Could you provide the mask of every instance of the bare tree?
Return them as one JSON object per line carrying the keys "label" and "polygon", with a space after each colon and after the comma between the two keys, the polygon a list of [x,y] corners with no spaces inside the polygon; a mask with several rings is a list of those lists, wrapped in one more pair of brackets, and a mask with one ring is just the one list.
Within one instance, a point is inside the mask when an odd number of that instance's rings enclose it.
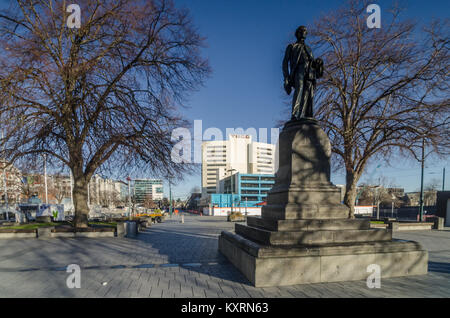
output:
{"label": "bare tree", "polygon": [[124,199],[123,198],[122,200],[121,193],[115,189],[111,192],[112,203],[115,207],[124,205],[125,203]]}
{"label": "bare tree", "polygon": [[74,226],[87,227],[87,183],[97,170],[110,168],[128,171],[133,167],[159,175],[178,175],[187,169],[187,165],[173,163],[169,157],[172,147],[171,134],[172,128],[188,125],[177,113],[176,107],[182,105],[185,94],[201,85],[210,71],[207,61],[200,55],[203,40],[193,27],[187,12],[176,8],[170,0],[78,0],[82,15],[80,29],[66,27],[68,15],[65,1],[41,0],[16,0],[7,11],[0,13],[0,101],[0,124],[6,128],[5,138],[0,142],[1,156],[12,162],[34,160],[39,154],[46,153],[51,166],[61,164],[69,167],[73,176],[73,197],[75,209]]}
{"label": "bare tree", "polygon": [[[20,197],[22,193],[23,178],[21,172],[17,168],[12,165],[8,164],[8,162],[0,160],[0,197],[2,202],[6,202],[5,187],[7,190],[7,194],[8,202],[11,203],[20,201]],[[4,183],[6,180],[6,188]]]}
{"label": "bare tree", "polygon": [[156,208],[156,205],[154,201],[153,200],[151,195],[146,195],[146,196],[143,203],[144,208],[151,209]]}
{"label": "bare tree", "polygon": [[170,203],[171,202],[167,199],[169,198],[164,197],[162,200],[162,206],[165,207],[169,207]]}
{"label": "bare tree", "polygon": [[359,196],[358,203],[361,205],[391,206],[393,202],[395,207],[400,207],[402,203],[403,191],[401,198],[396,192],[395,194],[396,187],[392,180],[390,180],[386,177],[383,176],[378,178],[376,185],[365,184],[359,185]]}
{"label": "bare tree", "polygon": [[70,197],[70,182],[69,177],[62,175],[56,174],[58,175],[53,175],[50,179],[52,180],[51,181],[48,188],[48,193],[49,197],[53,197],[59,205],[60,204],[62,203],[63,199]]}
{"label": "bare tree", "polygon": [[424,204],[425,206],[429,206],[436,205],[437,195],[437,191],[438,191],[440,187],[440,183],[439,179],[433,178],[435,179],[430,180],[424,188]]}
{"label": "bare tree", "polygon": [[111,205],[112,201],[111,191],[109,190],[100,190],[99,193],[99,202],[100,206],[104,207],[108,207]]}
{"label": "bare tree", "polygon": [[20,192],[22,199],[26,201],[31,198],[34,193],[34,192],[31,185],[27,182],[26,181],[22,183],[20,187]]}
{"label": "bare tree", "polygon": [[42,198],[45,190],[43,184],[42,176],[39,175],[31,172],[32,171],[27,171],[22,173],[22,181],[20,185],[20,192],[23,199],[27,200],[31,198],[31,197],[35,195]]}
{"label": "bare tree", "polygon": [[339,164],[345,167],[346,179],[346,191],[344,201],[350,208],[350,218],[354,218],[354,208],[357,183],[369,162],[375,159],[388,158],[396,148],[399,154],[411,154],[420,157],[422,139],[438,153],[448,153],[449,145],[449,72],[450,68],[449,49],[449,20],[434,22],[419,33],[416,22],[404,20],[400,15],[401,10],[396,7],[383,10],[383,26],[379,29],[369,29],[366,24],[366,1],[349,1],[344,7],[318,19],[310,31],[312,36],[311,45],[324,61],[325,67],[324,79],[317,83],[316,98],[316,116],[330,137],[333,152]]}
{"label": "bare tree", "polygon": [[195,186],[191,188],[190,193],[190,194],[195,193],[201,193],[201,188],[199,186]]}
{"label": "bare tree", "polygon": [[425,187],[425,191],[438,191],[440,187],[440,180],[436,178],[434,178],[428,182]]}

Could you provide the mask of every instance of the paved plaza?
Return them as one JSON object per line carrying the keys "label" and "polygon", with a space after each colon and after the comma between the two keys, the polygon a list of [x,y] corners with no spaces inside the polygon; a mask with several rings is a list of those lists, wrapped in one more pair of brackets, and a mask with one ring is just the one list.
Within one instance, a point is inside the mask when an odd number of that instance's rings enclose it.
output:
{"label": "paved plaza", "polygon": [[[179,298],[232,297],[246,298],[261,297],[388,297],[450,297],[450,228],[440,231],[394,232],[394,238],[419,241],[429,252],[429,275],[382,279],[380,289],[369,289],[364,281],[313,284],[284,287],[253,288],[244,276],[231,265],[218,251],[218,236],[222,230],[233,230],[235,224],[226,222],[225,218],[186,215],[184,225],[179,216],[168,219],[163,223],[154,225],[133,239],[129,238],[68,238],[0,240],[0,297],[175,297]],[[65,283],[69,274],[65,271],[69,264],[78,264],[81,269],[81,288],[69,289]]]}

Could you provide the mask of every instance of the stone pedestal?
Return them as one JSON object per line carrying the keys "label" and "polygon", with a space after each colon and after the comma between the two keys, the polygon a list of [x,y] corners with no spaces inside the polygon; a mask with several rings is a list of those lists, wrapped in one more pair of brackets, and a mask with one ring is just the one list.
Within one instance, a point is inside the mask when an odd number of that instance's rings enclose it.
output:
{"label": "stone pedestal", "polygon": [[279,169],[276,175],[276,181],[267,198],[267,205],[262,207],[262,217],[247,217],[247,225],[235,224],[235,233],[223,232],[219,238],[219,250],[257,287],[263,287],[366,279],[371,273],[367,273],[367,267],[372,264],[380,265],[382,278],[400,276],[427,274],[428,254],[417,242],[392,241],[392,230],[378,229],[370,229],[370,220],[348,219],[349,208],[340,203],[340,189],[330,182],[330,165],[331,147],[328,137],[315,120],[311,119],[287,122],[279,136]]}

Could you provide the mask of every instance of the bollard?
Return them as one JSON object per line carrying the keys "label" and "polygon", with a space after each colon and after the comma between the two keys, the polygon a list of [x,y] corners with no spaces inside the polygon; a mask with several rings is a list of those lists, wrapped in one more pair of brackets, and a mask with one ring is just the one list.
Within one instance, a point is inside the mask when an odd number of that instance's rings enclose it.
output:
{"label": "bollard", "polygon": [[182,214],[181,217],[181,223],[184,224],[184,214]]}

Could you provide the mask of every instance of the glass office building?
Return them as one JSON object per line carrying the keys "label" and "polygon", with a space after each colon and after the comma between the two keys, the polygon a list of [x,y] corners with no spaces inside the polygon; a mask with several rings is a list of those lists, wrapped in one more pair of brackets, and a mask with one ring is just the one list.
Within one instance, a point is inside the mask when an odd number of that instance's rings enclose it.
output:
{"label": "glass office building", "polygon": [[210,202],[213,207],[229,207],[233,204],[234,207],[254,207],[258,204],[266,201],[268,191],[272,188],[275,182],[275,175],[271,174],[243,174],[237,173],[220,180],[219,187],[220,193],[214,194],[210,194]]}
{"label": "glass office building", "polygon": [[159,201],[163,199],[163,181],[159,179],[134,179],[134,193],[135,199],[137,203],[144,203],[146,198],[149,197],[154,201]]}

